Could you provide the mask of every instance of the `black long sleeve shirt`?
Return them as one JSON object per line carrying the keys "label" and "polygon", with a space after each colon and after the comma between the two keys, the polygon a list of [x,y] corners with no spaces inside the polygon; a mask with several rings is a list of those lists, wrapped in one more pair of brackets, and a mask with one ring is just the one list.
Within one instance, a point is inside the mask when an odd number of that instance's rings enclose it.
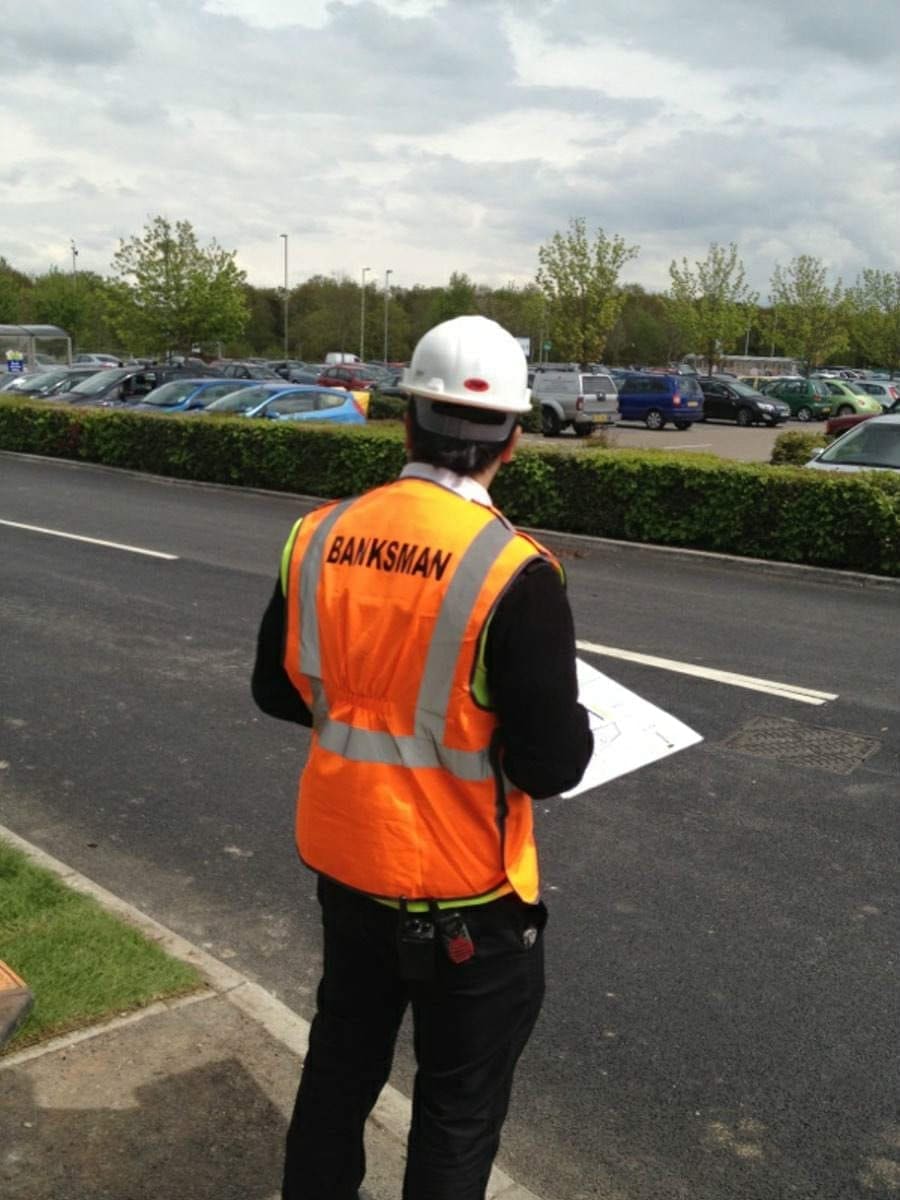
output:
{"label": "black long sleeve shirt", "polygon": [[[549,797],[574,786],[582,776],[594,746],[585,709],[577,702],[574,624],[565,591],[556,569],[542,559],[528,563],[499,600],[488,629],[485,652],[488,687],[499,725],[504,773],[513,784],[534,798]],[[259,709],[271,716],[311,727],[312,714],[292,684],[284,668],[285,600],[279,580],[260,624],[251,693]]]}

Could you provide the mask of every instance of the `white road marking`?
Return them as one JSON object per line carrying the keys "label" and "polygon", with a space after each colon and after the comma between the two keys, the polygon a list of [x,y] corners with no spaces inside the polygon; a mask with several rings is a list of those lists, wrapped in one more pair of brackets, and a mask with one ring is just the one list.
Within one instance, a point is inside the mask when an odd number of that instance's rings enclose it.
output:
{"label": "white road marking", "polygon": [[170,561],[177,561],[179,556],[134,546],[70,533],[7,520],[0,519],[0,525],[6,526],[68,539],[125,551]]}
{"label": "white road marking", "polygon": [[795,685],[758,678],[601,645],[579,640],[575,645],[583,651],[649,666],[729,685],[762,692],[803,703],[819,705],[838,698],[837,694],[824,692]]}
{"label": "white road marking", "polygon": [[681,450],[705,448],[711,448],[713,443],[691,444],[683,444],[679,443],[663,447],[663,449],[670,450]]}

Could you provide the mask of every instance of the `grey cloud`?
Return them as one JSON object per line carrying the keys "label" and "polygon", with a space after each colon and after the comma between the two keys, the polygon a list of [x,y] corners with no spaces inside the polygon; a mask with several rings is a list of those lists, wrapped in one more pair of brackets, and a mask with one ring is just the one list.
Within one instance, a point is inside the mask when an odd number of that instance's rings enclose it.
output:
{"label": "grey cloud", "polygon": [[118,0],[98,11],[94,20],[90,4],[63,7],[51,0],[29,0],[28,4],[19,4],[14,18],[4,22],[5,60],[16,62],[20,71],[43,65],[70,67],[114,63],[126,58],[135,46],[134,30],[139,27],[136,0]]}

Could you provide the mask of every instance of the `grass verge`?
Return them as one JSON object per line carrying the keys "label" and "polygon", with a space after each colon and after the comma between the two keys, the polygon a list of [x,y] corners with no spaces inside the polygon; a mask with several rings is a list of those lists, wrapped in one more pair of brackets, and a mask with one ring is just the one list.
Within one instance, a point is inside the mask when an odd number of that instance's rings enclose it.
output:
{"label": "grass verge", "polygon": [[71,890],[48,871],[33,865],[25,855],[0,839],[0,957],[22,977],[34,995],[34,1007],[26,1022],[4,1050],[9,1052],[160,1000],[191,992],[203,984],[196,969],[169,956],[140,932],[105,911],[94,899]]}

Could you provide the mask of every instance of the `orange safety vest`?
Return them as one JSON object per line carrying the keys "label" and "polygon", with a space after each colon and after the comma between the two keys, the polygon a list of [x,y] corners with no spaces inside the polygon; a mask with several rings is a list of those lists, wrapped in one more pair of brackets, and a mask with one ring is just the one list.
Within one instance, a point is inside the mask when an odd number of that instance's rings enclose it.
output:
{"label": "orange safety vest", "polygon": [[349,887],[389,900],[465,900],[513,889],[529,904],[538,900],[539,878],[530,798],[504,778],[495,737],[499,725],[479,681],[481,636],[500,596],[526,563],[549,553],[506,521],[496,510],[464,498],[434,482],[408,476],[361,496],[322,507],[303,519],[287,563],[285,669],[314,716],[311,751],[299,785],[296,832],[299,855],[313,869]]}

